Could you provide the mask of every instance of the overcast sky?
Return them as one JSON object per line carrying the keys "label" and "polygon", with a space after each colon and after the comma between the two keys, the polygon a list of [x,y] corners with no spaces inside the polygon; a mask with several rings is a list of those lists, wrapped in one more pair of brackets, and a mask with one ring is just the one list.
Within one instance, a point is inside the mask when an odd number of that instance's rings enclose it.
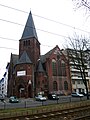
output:
{"label": "overcast sky", "polygon": [[[76,11],[75,12],[74,7],[72,1],[73,0],[0,0],[0,79],[2,78],[5,71],[5,68],[8,62],[10,62],[10,55],[11,53],[16,54],[18,54],[19,46],[19,39],[21,38],[27,19],[28,15],[30,11],[31,10],[38,37],[38,39],[41,44],[41,54],[44,54],[53,48],[57,45],[62,49],[65,43],[66,43],[65,39],[67,39],[64,37],[72,36],[74,32],[78,32],[78,33],[83,35],[88,36],[90,31],[90,19],[83,9],[82,8]],[[85,31],[89,31],[87,32],[83,32]],[[84,31],[80,31],[83,30],[85,30]]]}

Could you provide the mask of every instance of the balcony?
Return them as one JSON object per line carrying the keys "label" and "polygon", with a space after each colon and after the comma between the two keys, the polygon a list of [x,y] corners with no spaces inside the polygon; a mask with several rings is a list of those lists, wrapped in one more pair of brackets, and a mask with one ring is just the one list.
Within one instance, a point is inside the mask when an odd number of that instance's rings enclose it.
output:
{"label": "balcony", "polygon": [[74,76],[72,76],[71,79],[78,80],[82,80],[82,77]]}

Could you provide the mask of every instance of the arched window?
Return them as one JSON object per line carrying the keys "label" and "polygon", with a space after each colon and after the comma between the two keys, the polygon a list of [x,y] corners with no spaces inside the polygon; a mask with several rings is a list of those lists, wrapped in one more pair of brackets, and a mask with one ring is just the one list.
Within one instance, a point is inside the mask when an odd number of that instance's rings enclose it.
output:
{"label": "arched window", "polygon": [[56,63],[55,59],[52,59],[52,70],[53,76],[56,76],[57,74],[57,70]]}
{"label": "arched window", "polygon": [[58,76],[62,76],[62,73],[61,62],[62,61],[58,60]]}
{"label": "arched window", "polygon": [[62,76],[66,76],[66,66],[64,61],[62,59],[61,64],[62,72]]}
{"label": "arched window", "polygon": [[28,40],[28,45],[30,45],[30,40]]}
{"label": "arched window", "polygon": [[68,90],[68,82],[66,80],[64,83],[64,90]]}
{"label": "arched window", "polygon": [[26,44],[26,42],[24,40],[23,43],[24,47]]}
{"label": "arched window", "polygon": [[53,83],[53,90],[56,91],[57,91],[57,82],[55,80]]}
{"label": "arched window", "polygon": [[29,46],[30,44],[30,40],[26,40],[24,41],[23,42],[24,47],[25,46]]}

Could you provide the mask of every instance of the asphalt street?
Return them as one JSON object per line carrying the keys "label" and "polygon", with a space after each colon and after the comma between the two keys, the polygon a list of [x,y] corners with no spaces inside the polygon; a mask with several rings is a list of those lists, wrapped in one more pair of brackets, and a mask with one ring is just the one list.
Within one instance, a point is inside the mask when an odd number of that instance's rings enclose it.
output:
{"label": "asphalt street", "polygon": [[53,104],[63,103],[67,102],[71,102],[85,100],[87,99],[86,96],[82,97],[83,98],[77,97],[65,96],[61,96],[60,95],[59,100],[48,100],[41,102],[43,101],[37,101],[33,98],[26,98],[28,99],[21,98],[19,99],[19,103],[9,103],[9,99],[7,97],[4,102],[1,102],[0,100],[0,109],[16,108],[26,108],[39,106]]}

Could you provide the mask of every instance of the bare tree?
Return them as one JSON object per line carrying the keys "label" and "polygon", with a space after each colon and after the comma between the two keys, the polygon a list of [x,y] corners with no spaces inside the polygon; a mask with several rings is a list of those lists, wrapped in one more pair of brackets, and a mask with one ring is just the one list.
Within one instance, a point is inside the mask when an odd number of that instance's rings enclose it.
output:
{"label": "bare tree", "polygon": [[90,11],[90,0],[72,0],[74,4],[75,7],[77,8],[84,7],[85,9]]}
{"label": "bare tree", "polygon": [[86,78],[87,76],[86,72],[85,72],[87,68],[87,61],[88,63],[87,58],[89,54],[89,48],[90,44],[89,46],[89,40],[84,37],[80,36],[82,37],[80,37],[76,35],[76,36],[73,37],[75,38],[70,38],[69,36],[69,45],[67,50],[68,56],[71,62],[73,62],[74,66],[74,68],[78,69],[80,72],[82,80],[85,86],[87,95],[87,99],[89,99],[88,93],[88,89],[87,82],[88,82]]}

